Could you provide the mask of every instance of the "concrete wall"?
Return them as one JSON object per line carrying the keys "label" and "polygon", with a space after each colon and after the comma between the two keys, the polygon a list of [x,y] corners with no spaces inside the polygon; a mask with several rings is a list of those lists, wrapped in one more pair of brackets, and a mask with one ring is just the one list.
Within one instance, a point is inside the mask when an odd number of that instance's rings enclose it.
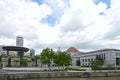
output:
{"label": "concrete wall", "polygon": [[120,76],[120,72],[29,72],[21,73],[17,73],[13,72],[15,73],[0,73],[0,80],[18,80],[23,79],[38,78],[52,78],[67,77],[101,77],[116,76]]}

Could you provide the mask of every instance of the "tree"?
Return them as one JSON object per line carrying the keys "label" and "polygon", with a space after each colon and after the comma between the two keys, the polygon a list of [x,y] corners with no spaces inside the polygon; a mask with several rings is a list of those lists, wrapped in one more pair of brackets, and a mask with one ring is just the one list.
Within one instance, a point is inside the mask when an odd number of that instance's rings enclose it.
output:
{"label": "tree", "polygon": [[98,55],[97,54],[95,60],[91,62],[91,67],[93,70],[97,70],[101,68],[101,67],[104,63],[104,60]]}
{"label": "tree", "polygon": [[54,58],[54,62],[56,65],[57,66],[62,66],[64,69],[64,66],[69,66],[72,60],[71,56],[65,52],[61,52],[57,54],[56,54]]}
{"label": "tree", "polygon": [[2,68],[2,59],[3,55],[0,55],[0,68]]}
{"label": "tree", "polygon": [[38,66],[37,60],[41,57],[39,55],[35,55],[37,56],[34,56],[35,66]]}
{"label": "tree", "polygon": [[44,50],[42,51],[40,57],[42,58],[40,58],[42,62],[42,64],[47,64],[50,70],[51,62],[52,64],[53,60],[55,53],[52,49],[48,48],[44,48],[46,49],[42,49]]}
{"label": "tree", "polygon": [[28,63],[27,59],[21,57],[20,60],[20,66],[26,67],[28,64]]}
{"label": "tree", "polygon": [[18,66],[18,63],[21,61],[19,59],[15,59],[14,62],[15,62],[15,66]]}

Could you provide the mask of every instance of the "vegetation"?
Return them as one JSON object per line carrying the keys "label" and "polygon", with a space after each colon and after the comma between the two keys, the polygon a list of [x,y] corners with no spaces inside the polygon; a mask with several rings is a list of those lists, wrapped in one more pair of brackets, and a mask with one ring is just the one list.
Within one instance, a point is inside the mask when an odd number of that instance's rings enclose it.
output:
{"label": "vegetation", "polygon": [[42,62],[42,64],[47,64],[50,70],[50,66],[54,65],[60,67],[61,65],[64,69],[65,66],[69,66],[71,62],[71,60],[72,60],[70,55],[65,52],[55,53],[52,49],[46,48],[44,50],[43,48],[43,52],[42,50],[40,57],[42,58],[40,58]]}
{"label": "vegetation", "polygon": [[62,66],[64,69],[64,66],[69,66],[71,62],[71,60],[72,60],[70,55],[65,52],[61,52],[57,54],[56,54],[54,58],[54,62],[56,66]]}
{"label": "vegetation", "polygon": [[44,50],[43,48],[43,52],[42,50],[40,57],[42,58],[40,58],[42,62],[42,64],[47,64],[50,69],[51,64],[53,61],[53,60],[55,53],[52,49],[46,48]]}
{"label": "vegetation", "polygon": [[104,62],[102,58],[98,55],[97,54],[95,60],[91,62],[91,66],[92,70],[99,70],[103,64]]}
{"label": "vegetation", "polygon": [[41,56],[38,55],[34,56],[35,66],[38,66],[37,60],[41,58],[39,57]]}
{"label": "vegetation", "polygon": [[0,55],[0,69],[2,66],[2,55]]}
{"label": "vegetation", "polygon": [[17,64],[21,61],[18,59],[16,59],[14,60],[15,64],[14,66],[20,66]]}
{"label": "vegetation", "polygon": [[76,68],[68,68],[70,67],[66,68],[66,70],[70,70],[79,71],[86,71],[86,69]]}
{"label": "vegetation", "polygon": [[20,66],[25,67],[29,64],[28,63],[27,59],[21,57],[20,60]]}

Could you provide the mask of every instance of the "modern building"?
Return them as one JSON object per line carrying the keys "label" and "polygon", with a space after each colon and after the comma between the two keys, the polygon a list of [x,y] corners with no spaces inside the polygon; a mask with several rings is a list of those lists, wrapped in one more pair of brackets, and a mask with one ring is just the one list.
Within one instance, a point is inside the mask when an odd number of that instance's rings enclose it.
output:
{"label": "modern building", "polygon": [[35,56],[35,50],[34,49],[30,49],[30,55],[31,57]]}
{"label": "modern building", "polygon": [[[91,65],[91,61],[95,60],[96,57],[99,56],[104,60],[104,62],[103,66],[113,65],[114,66],[120,66],[120,50],[116,49],[102,49],[100,50],[93,51],[87,52],[85,52],[81,54],[75,55],[73,55],[72,64],[72,66],[89,66]],[[78,65],[78,61],[80,64]]]}
{"label": "modern building", "polygon": [[17,36],[16,41],[16,46],[23,47],[23,37]]}

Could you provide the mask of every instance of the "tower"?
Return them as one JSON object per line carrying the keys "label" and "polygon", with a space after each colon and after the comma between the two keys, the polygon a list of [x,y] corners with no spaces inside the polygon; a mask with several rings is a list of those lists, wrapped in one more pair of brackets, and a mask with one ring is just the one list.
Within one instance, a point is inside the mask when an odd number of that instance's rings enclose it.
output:
{"label": "tower", "polygon": [[60,47],[58,47],[57,52],[58,53],[62,52],[61,51]]}
{"label": "tower", "polygon": [[34,49],[30,49],[30,55],[31,57],[35,55],[35,50]]}
{"label": "tower", "polygon": [[23,47],[23,37],[17,36],[16,41],[16,46]]}

